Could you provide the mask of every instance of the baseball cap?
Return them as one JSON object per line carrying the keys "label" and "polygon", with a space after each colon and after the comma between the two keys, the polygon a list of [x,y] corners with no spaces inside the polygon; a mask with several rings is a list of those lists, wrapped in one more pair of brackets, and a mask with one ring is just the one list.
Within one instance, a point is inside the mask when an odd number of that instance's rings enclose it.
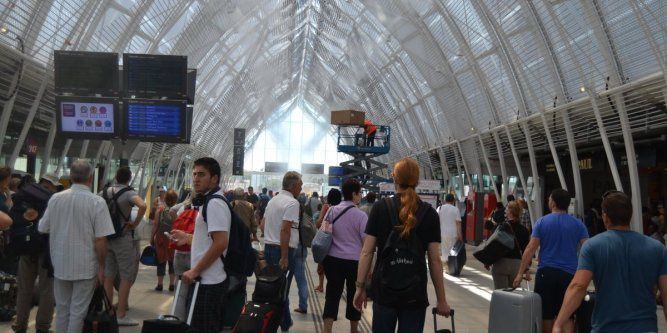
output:
{"label": "baseball cap", "polygon": [[52,185],[57,186],[62,186],[62,185],[59,181],[59,179],[55,174],[51,173],[47,173],[40,177],[40,181],[45,180],[51,183]]}

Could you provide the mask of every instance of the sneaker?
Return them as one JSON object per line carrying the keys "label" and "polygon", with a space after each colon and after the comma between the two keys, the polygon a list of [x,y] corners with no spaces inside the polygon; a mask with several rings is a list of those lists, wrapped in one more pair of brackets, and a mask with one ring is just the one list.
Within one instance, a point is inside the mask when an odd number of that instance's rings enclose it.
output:
{"label": "sneaker", "polygon": [[159,284],[153,289],[156,291],[162,291],[163,289],[163,285]]}
{"label": "sneaker", "polygon": [[307,310],[302,309],[298,308],[297,308],[293,310],[295,311],[294,312],[300,313],[303,314],[307,314]]}
{"label": "sneaker", "polygon": [[139,324],[140,323],[132,319],[127,316],[126,316],[122,318],[117,318],[118,327],[119,326],[138,326]]}
{"label": "sneaker", "polygon": [[172,292],[175,290],[175,286],[172,284],[173,285],[169,285],[168,289],[171,293]]}

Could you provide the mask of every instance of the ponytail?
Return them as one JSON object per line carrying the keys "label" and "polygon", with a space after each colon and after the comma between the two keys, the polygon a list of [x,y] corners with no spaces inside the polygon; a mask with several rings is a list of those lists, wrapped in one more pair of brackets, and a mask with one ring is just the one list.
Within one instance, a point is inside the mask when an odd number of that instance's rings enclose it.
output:
{"label": "ponytail", "polygon": [[399,218],[403,223],[401,227],[400,237],[405,238],[409,237],[412,231],[417,224],[416,213],[418,206],[418,197],[414,187],[408,187],[401,193],[401,208],[399,214]]}

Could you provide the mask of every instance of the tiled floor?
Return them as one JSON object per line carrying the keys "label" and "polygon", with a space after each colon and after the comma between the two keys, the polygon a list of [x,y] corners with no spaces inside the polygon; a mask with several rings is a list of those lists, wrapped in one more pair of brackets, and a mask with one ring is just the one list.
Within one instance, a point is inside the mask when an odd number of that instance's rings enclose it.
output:
{"label": "tiled floor", "polygon": [[[477,260],[472,257],[473,248],[468,247],[469,258],[463,272],[460,277],[452,277],[445,274],[446,293],[449,304],[456,310],[455,320],[457,333],[481,333],[487,331],[489,302],[492,290],[492,281],[490,275]],[[152,291],[156,281],[154,268],[142,266],[140,270],[140,277],[131,292],[129,316],[140,321],[169,312],[173,295],[167,291],[159,292]],[[309,255],[307,275],[309,282],[309,305],[308,314],[300,314],[292,312],[295,326],[289,331],[295,333],[321,333],[321,315],[324,304],[324,294],[312,291],[317,283],[316,265]],[[361,332],[370,332],[370,324],[372,316],[372,311],[370,307],[364,311],[360,328]],[[342,319],[334,324],[334,332],[349,332],[349,324],[346,320]],[[662,314],[662,309],[658,308],[659,331],[667,331],[667,325]],[[298,301],[296,286],[293,282],[290,294],[291,309]],[[426,318],[425,332],[433,332],[433,319],[429,311]],[[120,333],[137,333],[141,331],[141,326],[120,328]],[[440,316],[438,320],[439,328],[450,328],[450,320]],[[0,323],[0,332],[11,332],[9,323]],[[429,295],[431,303],[435,303],[435,294],[430,283]],[[339,310],[339,319],[344,317],[344,297]],[[247,288],[250,295],[254,287],[254,280],[250,280]],[[34,321],[31,321],[31,327],[34,327]]]}

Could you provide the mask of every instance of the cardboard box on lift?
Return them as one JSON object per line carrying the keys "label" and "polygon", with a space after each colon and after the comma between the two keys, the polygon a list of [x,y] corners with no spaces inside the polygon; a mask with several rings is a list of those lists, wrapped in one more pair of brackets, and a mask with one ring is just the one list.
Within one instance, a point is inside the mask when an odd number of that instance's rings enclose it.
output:
{"label": "cardboard box on lift", "polygon": [[364,124],[365,117],[365,113],[361,111],[347,110],[342,110],[338,111],[331,111],[331,124],[336,125],[360,125],[360,126]]}

